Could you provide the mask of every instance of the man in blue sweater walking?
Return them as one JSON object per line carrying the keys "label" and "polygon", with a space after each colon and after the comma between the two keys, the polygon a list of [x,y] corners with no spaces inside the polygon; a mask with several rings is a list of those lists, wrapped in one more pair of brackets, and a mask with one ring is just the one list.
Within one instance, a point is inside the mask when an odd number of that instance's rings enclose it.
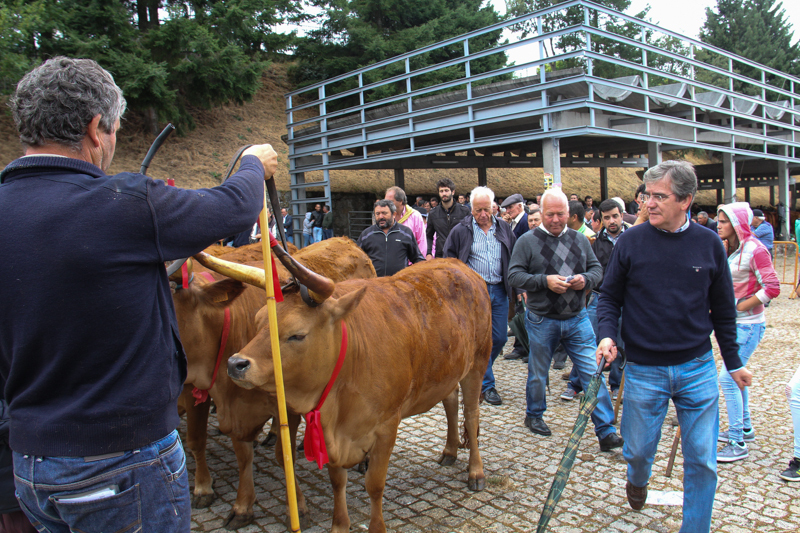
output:
{"label": "man in blue sweater walking", "polygon": [[133,172],[107,176],[126,102],[110,73],[91,60],[55,57],[24,76],[9,103],[27,155],[9,164],[0,175],[0,248],[14,252],[0,267],[0,378],[10,410],[9,442],[13,455],[17,494],[24,510],[37,530],[58,533],[73,531],[162,531],[189,533],[191,512],[186,460],[178,432],[177,400],[188,373],[164,262],[193,255],[214,242],[250,228],[263,204],[263,179],[277,171],[277,156],[269,145],[254,146],[244,151],[239,171],[220,186],[200,191],[178,189]]}
{"label": "man in blue sweater walking", "polygon": [[637,511],[645,505],[651,468],[670,399],[675,405],[681,429],[684,464],[684,500],[681,533],[709,532],[716,487],[716,445],[719,427],[717,374],[709,336],[714,332],[726,367],[739,387],[751,385],[751,374],[741,363],[738,353],[733,285],[725,251],[719,236],[691,222],[687,215],[697,189],[697,179],[692,166],[684,161],[668,161],[651,168],[644,176],[646,205],[649,211],[649,222],[630,228],[619,238],[605,271],[597,311],[599,322],[597,360],[613,361],[616,356],[617,324],[622,313],[622,335],[628,360],[621,431],[625,441],[623,454],[628,464],[626,492],[630,506]]}

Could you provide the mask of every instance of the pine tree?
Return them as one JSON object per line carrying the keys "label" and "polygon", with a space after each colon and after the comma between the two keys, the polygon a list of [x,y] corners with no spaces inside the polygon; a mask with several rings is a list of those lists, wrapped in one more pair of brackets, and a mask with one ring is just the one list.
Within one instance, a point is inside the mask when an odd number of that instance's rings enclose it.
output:
{"label": "pine tree", "polygon": [[[321,0],[318,5],[326,8],[326,17],[319,29],[311,32],[308,39],[297,46],[298,66],[291,72],[298,83],[307,84],[326,79],[477,29],[491,25],[502,20],[491,5],[482,6],[483,0]],[[414,58],[410,66],[412,70],[463,56],[463,46],[459,44],[451,47],[439,49]],[[460,76],[464,77],[464,66],[460,65],[413,78],[413,90]],[[472,75],[499,69],[506,64],[506,54],[494,54],[488,57],[472,61],[470,66]],[[471,39],[469,44],[471,54],[497,46],[501,35],[499,31]],[[365,76],[364,84],[406,72],[402,60],[378,71],[372,71]],[[405,81],[392,86],[383,86],[367,95],[370,101],[405,92]],[[338,92],[353,87],[354,83],[345,83],[331,90]]]}
{"label": "pine tree", "polygon": [[[727,51],[788,74],[800,75],[800,43],[792,44],[793,34],[780,1],[770,0],[717,0],[716,10],[706,8],[706,20],[700,34],[702,41]],[[702,50],[697,55],[698,59],[727,70],[729,66],[727,59],[713,52]],[[734,61],[734,71],[761,82],[760,70]],[[707,71],[702,71],[697,74],[699,79],[727,88],[727,79]],[[761,90],[748,84],[736,81],[734,90],[760,96]],[[766,81],[786,89],[782,80],[778,81],[774,76],[766,75]]]}

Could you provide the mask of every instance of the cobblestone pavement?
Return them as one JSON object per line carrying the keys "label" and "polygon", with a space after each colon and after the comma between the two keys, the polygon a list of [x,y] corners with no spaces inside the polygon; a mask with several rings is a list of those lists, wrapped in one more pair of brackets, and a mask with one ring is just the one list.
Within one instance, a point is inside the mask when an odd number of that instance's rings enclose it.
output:
{"label": "cobblestone pavement", "polygon": [[[484,492],[470,492],[466,486],[466,450],[461,450],[456,465],[442,468],[436,462],[444,445],[446,424],[441,404],[430,412],[402,421],[390,465],[384,498],[384,515],[388,530],[398,532],[533,532],[578,411],[578,402],[558,399],[564,387],[560,370],[551,370],[546,420],[554,434],[548,438],[533,435],[524,426],[526,365],[499,357],[494,367],[503,406],[481,405],[481,451],[488,483]],[[769,306],[767,332],[749,366],[755,377],[750,399],[757,439],[751,446],[749,459],[718,466],[719,480],[711,530],[730,532],[784,532],[800,530],[800,484],[787,484],[776,475],[785,468],[792,454],[792,423],[783,387],[800,363],[800,300],[787,300],[788,286],[783,286],[783,295]],[[568,483],[549,525],[550,532],[666,532],[680,529],[681,506],[646,506],[640,513],[627,506],[624,487],[626,467],[620,450],[602,454],[589,422]],[[212,414],[208,456],[218,498],[208,509],[194,509],[192,520],[193,531],[224,531],[220,525],[230,510],[238,482],[237,464],[229,438],[219,434]],[[244,533],[288,531],[283,473],[275,464],[273,449],[256,447],[255,477],[256,488],[255,523],[239,530]],[[327,472],[302,458],[297,465],[297,479],[307,498],[310,516],[302,531],[312,533],[329,531],[333,504]],[[682,491],[682,460],[679,452],[672,478],[664,477],[674,433],[672,409],[664,425],[650,484],[651,490]],[[353,531],[368,530],[369,500],[364,484],[364,476],[354,470],[349,473],[348,506]],[[722,430],[728,427],[724,401],[721,397]],[[193,486],[194,463],[189,454],[190,481]]]}

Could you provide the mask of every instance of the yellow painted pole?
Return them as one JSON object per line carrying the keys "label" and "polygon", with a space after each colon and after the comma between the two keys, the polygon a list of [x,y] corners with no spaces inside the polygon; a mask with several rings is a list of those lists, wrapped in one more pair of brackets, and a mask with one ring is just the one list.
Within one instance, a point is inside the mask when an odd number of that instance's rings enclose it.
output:
{"label": "yellow painted pole", "polygon": [[280,430],[280,436],[283,449],[283,457],[286,480],[288,504],[291,532],[299,532],[300,528],[292,453],[294,445],[290,440],[288,421],[279,342],[276,303],[272,276],[271,253],[269,245],[269,229],[267,213],[267,193],[265,181],[264,188],[264,200],[260,218],[265,279],[266,299],[268,314],[273,361],[279,414]]}

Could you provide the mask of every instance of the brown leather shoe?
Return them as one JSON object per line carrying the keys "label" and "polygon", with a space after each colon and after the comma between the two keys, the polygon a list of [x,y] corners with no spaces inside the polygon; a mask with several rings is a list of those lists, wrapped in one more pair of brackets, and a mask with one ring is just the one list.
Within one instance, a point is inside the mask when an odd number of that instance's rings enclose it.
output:
{"label": "brown leather shoe", "polygon": [[633,485],[628,481],[626,484],[626,494],[630,507],[635,510],[641,510],[645,504],[647,496],[647,484],[643,487],[637,487]]}

